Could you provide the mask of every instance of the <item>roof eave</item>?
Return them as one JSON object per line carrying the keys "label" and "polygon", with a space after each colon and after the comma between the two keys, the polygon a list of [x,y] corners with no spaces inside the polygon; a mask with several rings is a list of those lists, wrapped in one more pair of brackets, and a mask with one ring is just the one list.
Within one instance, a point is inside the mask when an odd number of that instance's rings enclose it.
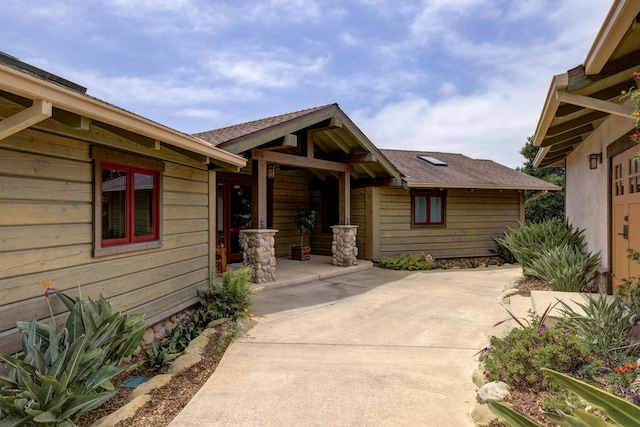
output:
{"label": "roof eave", "polygon": [[246,166],[246,159],[217,148],[199,139],[174,130],[86,95],[74,92],[57,85],[29,75],[9,67],[0,65],[0,89],[33,100],[41,99],[50,102],[57,108],[125,129],[188,151],[209,157],[214,162],[235,170]]}
{"label": "roof eave", "polygon": [[407,182],[406,185],[409,189],[431,189],[435,188],[450,189],[466,189],[499,190],[544,190],[552,192],[557,192],[562,190],[562,188],[551,184],[547,186],[530,186],[506,185],[484,184],[449,184],[433,182],[435,183],[423,183]]}
{"label": "roof eave", "polygon": [[640,7],[640,0],[615,0],[588,53],[585,60],[585,74],[591,75],[600,73],[615,51],[630,25],[629,17],[635,18]]}

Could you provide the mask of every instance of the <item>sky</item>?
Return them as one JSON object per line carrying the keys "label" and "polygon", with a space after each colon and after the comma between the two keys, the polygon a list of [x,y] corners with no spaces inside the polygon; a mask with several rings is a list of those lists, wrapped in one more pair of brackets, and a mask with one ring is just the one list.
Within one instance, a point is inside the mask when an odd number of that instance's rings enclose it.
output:
{"label": "sky", "polygon": [[461,153],[473,158],[489,159],[513,168],[522,165],[525,159],[519,153],[537,124],[552,77],[582,64],[614,0],[347,0],[3,0],[0,51],[86,87],[88,94],[181,132],[192,134],[336,102],[378,148]]}

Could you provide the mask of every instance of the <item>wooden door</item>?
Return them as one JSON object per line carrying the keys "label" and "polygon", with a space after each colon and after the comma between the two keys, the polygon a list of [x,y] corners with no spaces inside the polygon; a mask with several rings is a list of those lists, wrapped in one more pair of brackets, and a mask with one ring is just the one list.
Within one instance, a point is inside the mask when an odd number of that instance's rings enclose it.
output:
{"label": "wooden door", "polygon": [[634,147],[614,157],[612,162],[612,268],[614,290],[622,279],[629,278],[640,274],[640,264],[627,258],[627,249],[631,248],[640,251],[640,162],[636,158],[638,147]]}

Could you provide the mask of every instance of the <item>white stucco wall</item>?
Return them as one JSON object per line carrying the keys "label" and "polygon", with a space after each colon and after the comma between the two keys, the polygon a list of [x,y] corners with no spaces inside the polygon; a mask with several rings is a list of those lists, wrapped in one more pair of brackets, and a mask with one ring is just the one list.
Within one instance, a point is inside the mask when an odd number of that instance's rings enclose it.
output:
{"label": "white stucco wall", "polygon": [[[611,116],[586,140],[566,159],[566,215],[569,221],[575,226],[586,230],[585,234],[588,245],[587,249],[592,252],[601,252],[601,270],[609,270],[609,227],[608,206],[609,202],[608,189],[609,161],[607,157],[607,146],[625,134],[629,134],[633,124],[633,120],[629,118]],[[596,170],[589,169],[588,154],[603,152],[603,163],[599,164]]]}

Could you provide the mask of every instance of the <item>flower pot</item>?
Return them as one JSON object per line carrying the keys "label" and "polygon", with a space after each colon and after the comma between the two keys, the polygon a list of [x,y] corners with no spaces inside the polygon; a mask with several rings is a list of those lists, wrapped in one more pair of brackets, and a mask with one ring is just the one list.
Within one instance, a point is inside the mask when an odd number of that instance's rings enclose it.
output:
{"label": "flower pot", "polygon": [[295,260],[309,260],[310,258],[310,252],[311,248],[308,246],[293,246],[292,249],[292,259]]}

